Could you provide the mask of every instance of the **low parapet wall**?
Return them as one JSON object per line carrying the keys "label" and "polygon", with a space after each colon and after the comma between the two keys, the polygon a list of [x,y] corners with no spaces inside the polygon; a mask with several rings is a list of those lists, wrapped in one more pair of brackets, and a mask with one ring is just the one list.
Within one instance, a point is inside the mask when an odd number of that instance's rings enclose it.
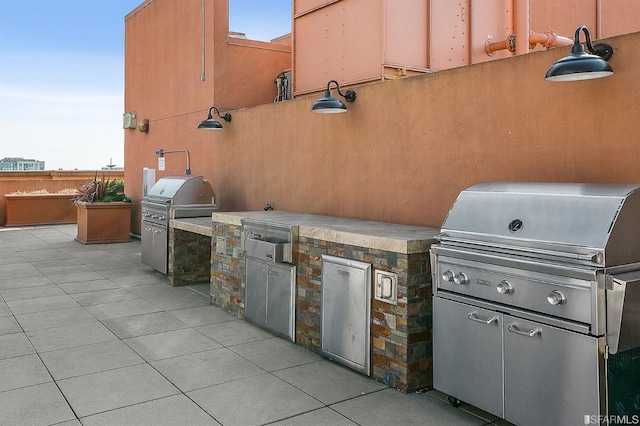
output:
{"label": "low parapet wall", "polygon": [[50,192],[55,192],[69,188],[76,188],[84,182],[95,177],[103,174],[112,179],[124,179],[124,171],[118,171],[10,171],[0,171],[0,224],[4,226],[6,223],[6,201],[4,195],[20,191],[31,191],[46,190]]}

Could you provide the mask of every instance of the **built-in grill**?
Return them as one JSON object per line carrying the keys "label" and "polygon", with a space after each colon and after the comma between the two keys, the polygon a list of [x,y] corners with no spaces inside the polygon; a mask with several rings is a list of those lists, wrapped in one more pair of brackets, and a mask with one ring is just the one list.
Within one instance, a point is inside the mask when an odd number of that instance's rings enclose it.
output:
{"label": "built-in grill", "polygon": [[168,235],[170,219],[209,216],[218,208],[214,202],[213,191],[209,183],[200,176],[189,176],[169,176],[159,179],[148,192],[141,203],[142,211],[141,255],[143,263],[152,267],[165,275],[168,269]]}
{"label": "built-in grill", "polygon": [[519,425],[574,425],[611,423],[611,416],[631,419],[640,413],[640,186],[610,184],[496,183],[481,183],[460,193],[444,222],[438,240],[431,250],[433,278],[433,360],[434,388],[448,394],[453,405],[464,401]]}

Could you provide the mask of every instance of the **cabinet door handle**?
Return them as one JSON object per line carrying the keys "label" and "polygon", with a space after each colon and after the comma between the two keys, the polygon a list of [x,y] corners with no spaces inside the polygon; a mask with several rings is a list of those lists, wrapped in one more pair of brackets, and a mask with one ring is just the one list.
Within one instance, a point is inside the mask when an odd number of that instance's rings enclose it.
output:
{"label": "cabinet door handle", "polygon": [[484,324],[489,325],[495,322],[497,323],[499,319],[497,316],[495,316],[485,319],[480,318],[477,316],[477,312],[472,312],[467,315],[468,319],[472,321],[477,322]]}
{"label": "cabinet door handle", "polygon": [[517,323],[513,323],[508,325],[508,331],[517,334],[528,337],[534,337],[537,335],[541,336],[542,334],[542,330],[541,328],[537,328],[528,331],[520,330],[518,325]]}

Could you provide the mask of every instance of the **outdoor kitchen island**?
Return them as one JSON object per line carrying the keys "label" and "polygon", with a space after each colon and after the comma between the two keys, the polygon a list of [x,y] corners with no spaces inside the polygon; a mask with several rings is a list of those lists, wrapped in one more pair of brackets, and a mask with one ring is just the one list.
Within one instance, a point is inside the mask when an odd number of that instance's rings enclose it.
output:
{"label": "outdoor kitchen island", "polygon": [[[272,246],[276,249],[266,254],[268,261],[264,265],[266,286],[271,286],[272,270],[276,274],[285,265],[292,271],[291,314],[294,330],[292,337],[283,332],[274,333],[295,341],[299,345],[349,366],[403,392],[409,392],[432,385],[431,359],[432,355],[432,295],[429,250],[438,229],[277,211],[246,212],[212,213],[211,296],[213,304],[239,317],[267,315],[275,309],[288,309],[286,303],[270,300],[260,310],[250,306],[256,298],[251,287],[247,291],[247,281],[254,281],[256,272],[247,273],[247,265],[254,265],[252,247]],[[259,231],[261,221],[266,225],[266,232]],[[277,234],[281,229],[288,230],[289,234]],[[286,289],[278,294],[288,297]]]}

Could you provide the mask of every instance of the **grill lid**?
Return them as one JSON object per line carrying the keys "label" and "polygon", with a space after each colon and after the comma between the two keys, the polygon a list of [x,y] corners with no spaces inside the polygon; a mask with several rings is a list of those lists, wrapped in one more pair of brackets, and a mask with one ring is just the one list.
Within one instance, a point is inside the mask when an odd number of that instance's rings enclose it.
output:
{"label": "grill lid", "polygon": [[176,205],[211,203],[211,199],[213,194],[211,187],[201,176],[167,176],[158,180],[149,191],[146,198],[150,201],[169,203]]}
{"label": "grill lid", "polygon": [[443,243],[457,244],[465,246],[480,246],[487,250],[526,252],[529,256],[552,253],[557,256],[609,266],[640,262],[640,186],[619,184],[512,183],[488,182],[475,185],[461,192],[444,221],[440,238]]}

